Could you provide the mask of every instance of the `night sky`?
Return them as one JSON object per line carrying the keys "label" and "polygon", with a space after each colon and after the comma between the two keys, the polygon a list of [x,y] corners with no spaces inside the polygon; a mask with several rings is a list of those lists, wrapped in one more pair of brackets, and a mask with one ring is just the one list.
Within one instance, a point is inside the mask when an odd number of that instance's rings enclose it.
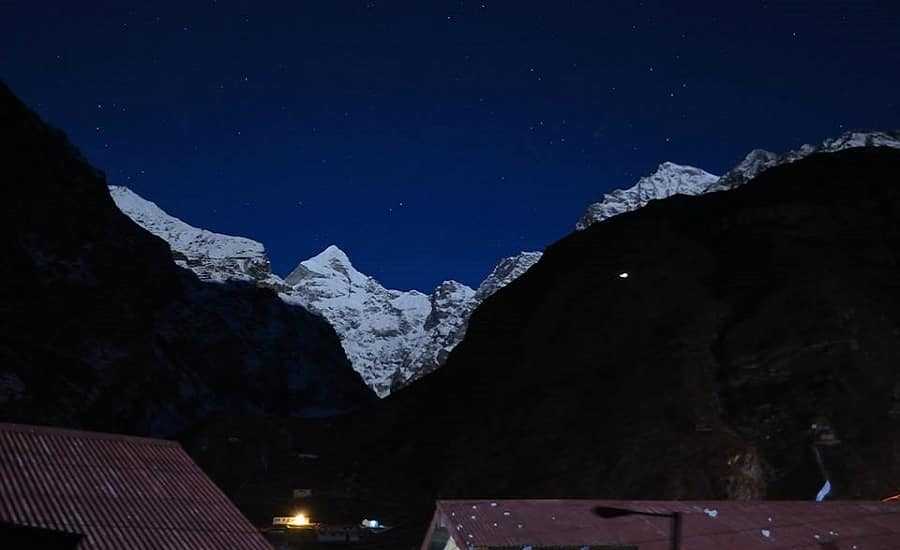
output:
{"label": "night sky", "polygon": [[276,272],[282,275],[333,242],[348,252],[357,267],[392,288],[430,290],[441,280],[453,278],[475,286],[501,256],[542,248],[570,231],[587,204],[612,188],[629,186],[665,159],[723,173],[753,147],[781,151],[854,129],[900,129],[900,2],[833,1],[748,2],[454,1],[329,0],[285,2],[180,1],[171,2],[9,1],[0,1],[0,78],[55,127],[62,128],[112,183],[126,185],[193,225],[256,239],[266,244]]}

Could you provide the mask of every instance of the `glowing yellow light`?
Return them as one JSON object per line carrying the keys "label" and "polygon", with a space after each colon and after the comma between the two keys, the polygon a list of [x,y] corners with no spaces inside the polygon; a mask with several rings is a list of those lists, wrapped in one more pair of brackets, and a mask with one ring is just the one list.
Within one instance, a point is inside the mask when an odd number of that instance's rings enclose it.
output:
{"label": "glowing yellow light", "polygon": [[291,520],[290,526],[309,526],[310,522],[309,518],[303,513],[297,513]]}

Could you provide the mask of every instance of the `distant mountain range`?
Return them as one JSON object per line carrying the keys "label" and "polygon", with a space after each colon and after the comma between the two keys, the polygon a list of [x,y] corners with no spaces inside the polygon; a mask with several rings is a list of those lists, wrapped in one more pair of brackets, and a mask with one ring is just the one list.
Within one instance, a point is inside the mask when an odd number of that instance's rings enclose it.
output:
{"label": "distant mountain range", "polygon": [[340,479],[362,479],[374,501],[459,498],[762,499],[814,500],[827,478],[835,499],[879,499],[896,494],[900,475],[900,284],[900,152],[891,145],[813,154],[766,169],[733,191],[651,201],[642,209],[595,223],[548,246],[540,262],[479,307],[471,317],[466,336],[438,371],[348,420],[330,456],[364,456],[367,460],[345,460]]}
{"label": "distant mountain range", "polygon": [[[209,472],[262,518],[271,517],[275,507],[253,494],[281,495],[286,485],[301,486],[310,477],[296,467],[296,453],[274,449],[266,441],[281,441],[285,431],[329,458],[328,473],[316,480],[326,491],[352,495],[356,504],[397,525],[427,525],[435,498],[739,499],[814,500],[827,480],[836,499],[879,499],[895,495],[900,484],[900,285],[900,150],[889,147],[862,147],[817,154],[766,169],[733,191],[651,200],[645,207],[595,223],[548,246],[540,261],[479,306],[469,318],[466,335],[439,370],[363,410],[313,425],[274,425],[271,420],[242,423],[225,421],[200,434],[187,448],[201,449],[218,434],[254,434],[253,459],[214,462]],[[224,444],[209,457],[226,455]],[[253,479],[253,492],[241,487]]]}
{"label": "distant mountain range", "polygon": [[585,213],[575,226],[579,230],[619,214],[636,210],[646,205],[649,201],[663,199],[677,194],[696,195],[737,188],[769,168],[798,160],[818,152],[833,152],[855,147],[876,146],[900,148],[900,132],[847,132],[836,138],[826,140],[818,146],[804,145],[799,149],[782,154],[756,149],[747,154],[741,162],[721,177],[691,166],[680,165],[670,162],[664,162],[651,174],[642,178],[634,185],[625,189],[617,189],[605,194],[600,201],[589,205]]}
{"label": "distant mountain range", "polygon": [[[657,499],[813,499],[826,478],[836,498],[880,498],[897,492],[900,458],[900,252],[900,133],[852,133],[781,155],[755,150],[724,176],[668,163],[630,188],[608,193],[588,210],[576,231],[539,253],[523,253],[500,262],[477,290],[449,280],[430,293],[389,290],[354,268],[348,256],[334,245],[299,265],[285,280],[273,274],[261,243],[192,228],[124,188],[112,188],[59,131],[49,128],[0,83],[0,148],[6,153],[4,199],[0,204],[0,420],[170,436],[189,433],[195,452],[215,457],[227,472],[239,472],[268,505],[285,498],[285,487],[309,487],[310,469],[297,466],[299,454],[327,457],[312,477],[344,502],[428,508],[436,497],[494,497]],[[252,428],[260,443],[227,452],[207,451],[240,442],[232,427]],[[380,402],[366,384],[385,394],[419,376],[418,382]]]}
{"label": "distant mountain range", "polygon": [[[141,226],[168,242],[178,264],[193,271],[202,279],[212,281],[250,281],[276,290],[285,302],[301,305],[323,316],[333,325],[354,368],[377,394],[383,397],[441,366],[451,351],[463,338],[470,315],[485,299],[523,274],[541,258],[541,252],[526,252],[501,260],[476,290],[453,280],[443,282],[429,294],[413,290],[406,291],[389,289],[373,278],[358,271],[343,250],[333,245],[311,258],[301,262],[284,280],[273,273],[263,244],[246,238],[225,235],[194,227],[168,214],[156,205],[124,187],[110,186],[110,193],[119,208]],[[736,188],[768,168],[800,159],[817,152],[831,152],[858,146],[873,145],[900,148],[900,132],[849,132],[816,146],[808,145],[781,155],[758,149],[752,151],[734,168],[721,177],[695,167],[664,162],[652,173],[628,188],[614,190],[604,195],[601,201],[590,205],[575,227],[580,230],[605,219],[641,208],[651,201],[678,195],[697,195]]]}
{"label": "distant mountain range", "polygon": [[382,397],[439,367],[456,344],[463,339],[469,315],[485,299],[523,273],[540,259],[541,252],[525,252],[502,260],[476,290],[453,280],[442,282],[430,295],[414,290],[404,291],[388,289],[373,278],[358,271],[344,251],[333,245],[317,255],[302,262],[284,279],[274,274],[263,244],[247,238],[225,235],[194,227],[171,215],[126,187],[110,186],[110,194],[120,210],[141,226],[169,243],[176,263],[194,272],[203,280],[221,283],[231,281],[253,282],[278,292],[284,302],[303,306],[325,317],[340,335],[342,345],[354,368],[377,394]]}
{"label": "distant mountain range", "polygon": [[463,338],[469,317],[474,309],[492,294],[522,274],[540,259],[541,252],[524,252],[501,261],[476,290],[456,281],[443,281],[429,296],[416,290],[402,291],[387,289],[371,277],[362,274],[353,267],[347,255],[335,246],[330,246],[320,254],[302,263],[284,280],[291,289],[280,294],[285,301],[300,304],[321,314],[331,322],[342,337],[343,345],[355,368],[378,394],[383,397],[432,371],[442,365],[449,353]]}

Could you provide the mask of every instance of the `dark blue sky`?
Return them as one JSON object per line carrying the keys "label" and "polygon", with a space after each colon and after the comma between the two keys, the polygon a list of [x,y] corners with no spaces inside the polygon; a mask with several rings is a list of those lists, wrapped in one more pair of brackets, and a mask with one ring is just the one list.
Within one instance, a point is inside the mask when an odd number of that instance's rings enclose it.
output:
{"label": "dark blue sky", "polygon": [[897,2],[802,0],[786,2],[417,1],[337,0],[277,2],[193,1],[165,2],[15,1],[0,2],[0,77],[52,124],[63,129],[113,183],[127,185],[189,223],[217,231],[251,237],[267,245],[276,272],[284,275],[298,262],[334,242],[347,251],[358,268],[392,287],[428,290],[447,277],[476,285],[499,258],[524,249],[540,249],[570,231],[586,204],[611,188],[627,186],[665,160],[693,164],[720,174],[755,146],[780,151],[853,129],[900,128],[900,9]]}

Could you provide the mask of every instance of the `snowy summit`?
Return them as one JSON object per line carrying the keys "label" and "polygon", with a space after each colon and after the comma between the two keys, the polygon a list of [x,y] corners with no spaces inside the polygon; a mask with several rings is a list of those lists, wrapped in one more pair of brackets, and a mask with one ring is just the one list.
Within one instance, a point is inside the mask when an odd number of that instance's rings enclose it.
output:
{"label": "snowy summit", "polygon": [[540,253],[526,253],[503,261],[502,277],[495,270],[476,291],[456,281],[443,281],[430,295],[414,290],[406,291],[387,289],[372,277],[363,274],[354,267],[346,253],[333,244],[319,254],[300,263],[285,279],[291,290],[281,292],[282,300],[299,304],[325,317],[340,335],[345,351],[354,367],[368,384],[382,397],[439,367],[463,336],[471,313],[482,300],[523,273],[540,258]]}
{"label": "snowy summit", "polygon": [[617,189],[604,195],[602,200],[589,206],[587,211],[577,225],[577,229],[583,229],[594,223],[604,220],[619,214],[636,210],[643,207],[652,200],[663,199],[677,194],[692,195],[701,194],[711,185],[718,181],[719,177],[696,167],[680,165],[670,162],[664,162],[651,174],[642,178],[632,187],[625,189]]}
{"label": "snowy summit", "polygon": [[270,263],[262,243],[246,238],[221,234],[195,227],[165,212],[154,203],[143,198],[125,186],[109,186],[110,195],[119,209],[144,229],[164,240],[169,244],[178,265],[193,270],[201,279],[219,282],[230,280],[259,281],[268,279],[271,275]]}
{"label": "snowy summit", "polygon": [[462,338],[472,311],[484,299],[519,276],[540,258],[540,253],[528,252],[503,260],[476,290],[456,281],[443,281],[430,295],[414,290],[405,291],[388,289],[373,278],[357,270],[346,253],[334,244],[300,264],[283,280],[271,272],[263,244],[250,239],[220,234],[192,226],[171,215],[126,187],[109,186],[110,193],[118,208],[139,225],[167,242],[178,265],[192,271],[202,279],[216,282],[245,281],[276,290],[283,301],[304,307],[319,314],[332,324],[341,339],[342,345],[355,370],[361,374],[366,383],[382,397],[441,366],[449,353]]}
{"label": "snowy summit", "polygon": [[633,186],[626,189],[617,189],[604,195],[601,201],[589,205],[585,213],[576,225],[576,229],[582,230],[593,224],[622,213],[638,209],[651,200],[666,198],[675,194],[694,195],[733,189],[742,185],[771,167],[795,161],[813,154],[833,152],[856,147],[883,147],[900,148],[900,131],[880,131],[866,132],[852,131],[835,138],[827,139],[817,146],[807,144],[781,155],[760,149],[755,149],[746,155],[740,163],[720,178],[697,168],[666,162],[660,165],[654,173],[641,179]]}

